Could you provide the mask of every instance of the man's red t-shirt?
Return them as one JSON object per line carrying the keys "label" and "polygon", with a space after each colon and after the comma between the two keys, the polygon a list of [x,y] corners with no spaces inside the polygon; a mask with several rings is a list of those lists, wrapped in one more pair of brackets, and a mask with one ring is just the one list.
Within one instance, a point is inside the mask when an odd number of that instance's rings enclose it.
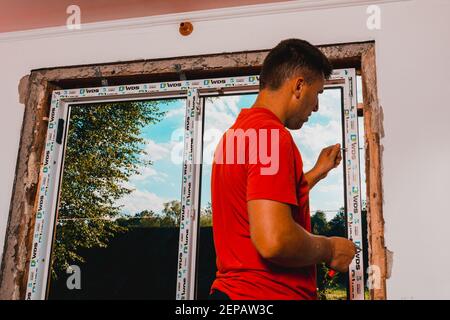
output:
{"label": "man's red t-shirt", "polygon": [[[215,289],[222,291],[232,299],[317,299],[315,266],[300,268],[286,268],[272,263],[262,258],[251,241],[247,208],[247,201],[257,199],[268,199],[290,204],[294,220],[306,230],[311,231],[309,204],[309,188],[302,169],[303,165],[301,156],[290,133],[274,113],[263,107],[243,108],[234,124],[227,132],[243,130],[245,132],[268,132],[257,136],[257,144],[245,138],[245,149],[239,148],[236,140],[232,145],[225,133],[216,149],[212,168],[211,187],[214,243],[217,257],[217,274],[211,288],[211,292]],[[268,145],[263,154],[273,158],[269,163],[266,158],[260,157],[255,162],[250,155],[260,154],[264,140]],[[272,141],[279,145],[278,161],[271,155]],[[278,141],[271,138],[271,132],[279,131]],[[238,154],[245,151],[245,161],[238,161]],[[262,174],[261,169],[271,167],[270,174]],[[226,155],[228,142],[229,155],[233,155],[233,161]]]}

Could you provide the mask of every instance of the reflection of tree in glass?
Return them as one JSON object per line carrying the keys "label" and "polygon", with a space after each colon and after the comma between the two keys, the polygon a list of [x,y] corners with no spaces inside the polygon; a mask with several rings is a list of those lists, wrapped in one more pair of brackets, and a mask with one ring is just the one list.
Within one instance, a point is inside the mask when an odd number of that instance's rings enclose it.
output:
{"label": "reflection of tree in glass", "polygon": [[163,204],[164,207],[161,213],[156,213],[152,210],[144,210],[136,214],[132,215],[125,215],[116,221],[118,221],[119,225],[129,227],[153,228],[154,227],[179,227],[179,222],[181,211],[181,202],[177,200],[173,200]]}
{"label": "reflection of tree in glass", "polygon": [[212,227],[212,208],[211,203],[209,200],[206,206],[207,207],[202,208],[201,212],[200,221],[200,226],[203,227]]}
{"label": "reflection of tree in glass", "polygon": [[[152,210],[145,210],[131,216],[123,216],[117,220],[120,226],[129,227],[153,228],[154,227],[179,227],[181,211],[181,202],[177,200],[173,200],[163,204],[164,207],[161,213],[156,213]],[[200,221],[200,227],[208,227],[212,226],[212,214],[211,203],[208,202],[207,206],[201,210]]]}
{"label": "reflection of tree in glass", "polygon": [[116,216],[120,213],[121,207],[115,204],[118,199],[131,192],[125,185],[131,176],[139,173],[139,168],[145,165],[152,165],[151,161],[143,159],[145,140],[139,136],[143,127],[161,121],[165,114],[158,107],[168,101],[146,101],[144,102],[120,102],[103,104],[76,106],[71,109],[70,123],[64,164],[64,168],[58,217],[59,222],[56,231],[53,259],[53,276],[61,271],[65,271],[69,263],[84,262],[83,258],[78,253],[79,249],[97,247],[106,247],[109,239],[119,232],[125,230],[114,221]]}
{"label": "reflection of tree in glass", "polygon": [[314,215],[311,217],[311,221],[312,233],[320,235],[326,235],[328,232],[329,228],[325,213],[322,211],[316,211]]}

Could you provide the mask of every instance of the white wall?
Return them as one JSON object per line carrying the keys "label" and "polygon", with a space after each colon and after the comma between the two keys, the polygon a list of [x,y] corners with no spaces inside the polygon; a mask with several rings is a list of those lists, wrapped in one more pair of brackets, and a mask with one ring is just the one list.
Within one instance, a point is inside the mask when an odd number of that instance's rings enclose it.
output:
{"label": "white wall", "polygon": [[[450,253],[447,235],[450,222],[450,211],[446,205],[446,191],[450,189],[450,136],[448,94],[450,87],[449,64],[450,0],[418,0],[381,4],[381,30],[369,30],[366,26],[366,5],[286,12],[273,14],[211,20],[195,21],[193,34],[187,38],[179,36],[177,22],[157,25],[66,34],[36,38],[8,39],[0,33],[0,84],[3,120],[0,129],[2,156],[0,160],[0,251],[3,247],[24,107],[18,100],[17,86],[20,78],[36,68],[191,55],[271,48],[281,40],[290,37],[303,38],[315,44],[342,43],[376,39],[379,98],[384,111],[385,137],[382,142],[385,150],[383,155],[384,173],[384,212],[386,224],[386,244],[394,253],[392,276],[388,283],[388,299],[450,298]],[[318,1],[326,4],[334,1]]]}

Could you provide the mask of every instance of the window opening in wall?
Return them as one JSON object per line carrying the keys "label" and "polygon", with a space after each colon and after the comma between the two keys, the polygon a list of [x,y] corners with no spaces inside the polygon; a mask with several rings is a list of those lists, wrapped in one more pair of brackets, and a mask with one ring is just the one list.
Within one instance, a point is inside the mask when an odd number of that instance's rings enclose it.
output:
{"label": "window opening in wall", "polygon": [[[88,298],[122,297],[195,299],[203,297],[211,282],[211,266],[215,267],[211,227],[211,216],[209,184],[212,154],[220,136],[233,123],[241,108],[251,106],[256,98],[258,86],[258,76],[198,80],[126,86],[54,91],[47,139],[46,160],[40,185],[40,204],[37,215],[33,245],[36,249],[36,257],[31,257],[27,298],[58,298],[63,297],[62,288],[67,285],[67,267],[80,257],[92,255],[81,269],[81,286],[93,288]],[[314,144],[327,146],[327,139],[342,140],[344,147],[350,142],[358,142],[358,136],[342,130],[349,122],[349,110],[353,110],[354,70],[336,70],[321,98],[324,119],[318,118],[300,131],[292,132],[304,159],[304,172],[312,162]],[[345,156],[354,157],[359,155],[359,149],[346,148],[340,176],[339,168],[329,185],[318,186],[312,191],[311,206],[313,215],[321,211],[327,223],[344,211],[345,227],[351,227],[351,236],[361,235],[360,222],[354,213],[361,214],[359,201],[349,202],[350,196],[359,195],[359,168],[347,166]],[[168,278],[152,278],[147,269],[142,269],[141,261],[161,262],[160,269]],[[63,250],[74,247],[60,245],[65,237],[77,244],[86,239],[94,243],[79,251]],[[351,274],[350,289],[356,299],[355,290],[362,282],[360,273]],[[113,185],[109,179],[112,167],[120,183]],[[128,257],[129,266],[117,267],[116,261]],[[152,121],[139,118],[139,105]],[[129,282],[128,273],[138,278],[135,288]],[[113,288],[106,293],[103,283],[112,282]],[[125,158],[126,152],[136,152],[136,157]],[[51,252],[54,262],[50,271],[48,261]],[[82,297],[73,291],[67,298]],[[335,207],[344,202],[343,207],[329,209],[333,201]],[[124,188],[135,189],[129,193],[120,193]],[[126,136],[127,128],[137,141]],[[125,245],[126,241],[140,243],[135,246]],[[348,189],[349,176],[354,186]],[[339,122],[339,112],[346,113]],[[156,240],[147,239],[152,232]],[[107,245],[107,248],[94,248],[99,245]],[[326,203],[321,193],[328,195]],[[98,206],[88,206],[97,200]],[[120,146],[114,138],[125,143]],[[112,191],[109,197],[103,190]],[[151,93],[155,98],[143,97]],[[140,161],[149,161],[145,167]],[[130,294],[126,290],[134,290],[134,295]],[[334,189],[336,196],[329,195]],[[203,156],[203,165],[198,162]]]}

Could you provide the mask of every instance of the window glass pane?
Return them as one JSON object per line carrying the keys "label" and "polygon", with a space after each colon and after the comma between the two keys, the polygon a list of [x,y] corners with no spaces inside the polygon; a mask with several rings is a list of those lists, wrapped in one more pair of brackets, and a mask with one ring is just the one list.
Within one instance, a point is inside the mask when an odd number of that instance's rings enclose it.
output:
{"label": "window glass pane", "polygon": [[236,95],[212,97],[205,98],[205,116],[204,125],[202,179],[201,184],[201,208],[199,257],[198,280],[198,288],[197,295],[198,299],[203,299],[207,298],[212,282],[215,278],[216,268],[216,259],[212,234],[211,205],[211,170],[214,151],[222,135],[235,121],[239,113],[242,108],[250,108],[253,104],[256,98],[257,94],[248,94],[244,95]]}
{"label": "window glass pane", "polygon": [[[182,159],[185,107],[185,99],[162,100],[73,105],[71,110],[56,231],[52,254],[53,260],[49,299],[175,299],[177,263],[182,172]],[[65,282],[69,276],[66,272],[68,265],[77,265],[81,273],[81,289],[69,290]]]}
{"label": "window glass pane", "polygon": [[[342,92],[340,88],[328,88],[320,96],[319,109],[301,129],[290,131],[302,155],[305,173],[311,169],[315,163],[320,152],[324,147],[337,143],[343,145],[342,132]],[[202,212],[210,214],[210,187],[211,165],[214,150],[221,136],[234,122],[242,107],[251,107],[257,95],[226,96],[208,98],[205,104],[205,126],[202,180],[201,202],[202,206]],[[338,168],[329,173],[326,179],[317,184],[310,194],[310,206],[313,223],[315,227],[314,232],[318,234],[331,234],[346,237],[346,225],[344,209],[344,190],[343,161]],[[215,255],[210,252],[214,250],[211,231],[203,224],[200,248],[199,297],[205,298],[215,274]],[[340,275],[336,280],[336,284],[324,283],[324,275],[327,269],[321,264],[318,268],[318,284],[321,292],[327,292],[327,299],[346,299],[346,291],[347,275]],[[210,270],[212,264],[214,266],[214,270]]]}
{"label": "window glass pane", "polygon": [[[321,150],[327,146],[339,143],[343,146],[341,113],[342,115],[342,95],[340,87],[339,88],[325,89],[323,94],[319,95],[319,108],[318,112],[313,112],[308,122],[304,124],[300,130],[290,130],[291,133],[302,155],[304,172],[309,171],[314,165]],[[312,190],[310,194],[310,209],[312,215],[319,211],[325,213],[327,220],[333,219],[345,203],[344,194],[343,160],[340,165],[329,173],[327,177],[318,183]]]}
{"label": "window glass pane", "polygon": [[[305,173],[312,169],[322,149],[339,142],[343,148],[342,103],[342,90],[338,88],[326,88],[319,98],[319,108],[318,112],[313,113],[308,122],[299,130],[290,130],[301,153],[304,165],[303,169]],[[310,192],[310,208],[313,233],[329,236],[347,237],[346,226],[344,182],[343,160],[340,165],[329,173],[326,178],[317,183]],[[324,277],[329,269],[324,265],[317,265],[317,283],[319,290],[319,298],[328,300],[341,299],[347,299],[347,274],[339,274],[331,281]]]}

